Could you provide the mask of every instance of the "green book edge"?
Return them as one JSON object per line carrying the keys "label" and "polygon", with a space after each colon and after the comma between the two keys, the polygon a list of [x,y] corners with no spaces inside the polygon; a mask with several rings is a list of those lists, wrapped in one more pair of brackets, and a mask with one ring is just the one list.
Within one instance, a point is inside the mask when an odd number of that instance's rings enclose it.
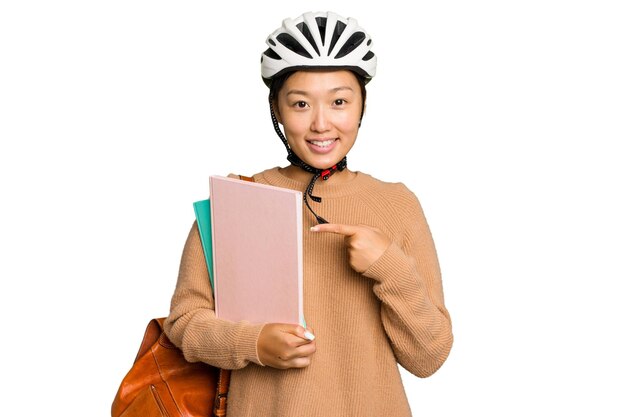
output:
{"label": "green book edge", "polygon": [[210,199],[194,202],[193,204],[201,241],[205,257],[212,290],[213,291],[214,286],[213,275],[214,277],[213,268],[212,245],[212,237],[211,214]]}

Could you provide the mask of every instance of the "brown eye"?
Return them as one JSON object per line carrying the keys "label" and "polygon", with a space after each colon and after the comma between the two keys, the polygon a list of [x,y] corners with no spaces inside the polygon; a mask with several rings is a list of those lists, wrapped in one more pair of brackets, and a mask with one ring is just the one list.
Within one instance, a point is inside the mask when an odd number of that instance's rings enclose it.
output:
{"label": "brown eye", "polygon": [[302,101],[298,101],[296,104],[297,107],[300,108],[305,108],[307,104],[305,103],[307,102]]}
{"label": "brown eye", "polygon": [[345,100],[343,99],[338,99],[334,101],[334,104],[338,106],[340,106],[344,104],[345,104]]}

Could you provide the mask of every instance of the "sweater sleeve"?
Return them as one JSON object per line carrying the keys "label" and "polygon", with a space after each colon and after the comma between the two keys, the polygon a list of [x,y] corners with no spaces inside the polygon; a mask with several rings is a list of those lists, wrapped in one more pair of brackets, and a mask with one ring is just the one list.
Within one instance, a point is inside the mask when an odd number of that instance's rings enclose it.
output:
{"label": "sweater sleeve", "polygon": [[381,301],[381,319],[385,330],[391,342],[393,350],[398,361],[404,368],[419,377],[428,377],[441,367],[448,355],[453,341],[450,316],[444,304],[440,267],[431,233],[418,200],[406,187],[410,197],[410,203],[405,212],[397,214],[404,219],[404,235],[401,242],[393,241],[381,257],[362,274],[374,280],[374,293]]}
{"label": "sweater sleeve", "polygon": [[171,302],[170,313],[165,322],[164,329],[169,339],[181,349],[186,359],[191,362],[203,361],[211,365],[226,369],[239,369],[251,362],[262,365],[257,353],[257,339],[264,324],[252,324],[246,321],[234,322],[219,319],[215,316],[214,302],[206,263],[196,221],[194,222],[183,250],[177,284]]}

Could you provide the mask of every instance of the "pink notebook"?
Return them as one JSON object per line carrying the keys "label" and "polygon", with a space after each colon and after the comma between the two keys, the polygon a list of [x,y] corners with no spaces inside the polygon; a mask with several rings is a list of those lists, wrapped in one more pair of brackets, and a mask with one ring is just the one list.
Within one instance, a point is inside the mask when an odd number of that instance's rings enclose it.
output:
{"label": "pink notebook", "polygon": [[216,315],[221,318],[234,321],[293,323],[305,325],[303,314],[302,217],[302,192],[218,176],[210,176],[211,215],[214,271],[214,291]]}

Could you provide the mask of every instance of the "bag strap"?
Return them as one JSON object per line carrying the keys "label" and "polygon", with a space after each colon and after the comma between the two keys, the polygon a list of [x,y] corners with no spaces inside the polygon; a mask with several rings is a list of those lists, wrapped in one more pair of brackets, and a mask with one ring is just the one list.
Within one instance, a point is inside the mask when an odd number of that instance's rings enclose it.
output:
{"label": "bag strap", "polygon": [[222,369],[220,368],[218,384],[217,383],[216,395],[213,412],[215,417],[222,417],[226,416],[227,399],[230,380],[231,370]]}
{"label": "bag strap", "polygon": [[[213,412],[215,417],[225,417],[226,415],[227,402],[228,392],[230,382],[231,370],[221,369],[220,367],[219,378],[217,386]],[[254,178],[241,175],[239,175],[239,178],[244,181],[255,182]]]}

